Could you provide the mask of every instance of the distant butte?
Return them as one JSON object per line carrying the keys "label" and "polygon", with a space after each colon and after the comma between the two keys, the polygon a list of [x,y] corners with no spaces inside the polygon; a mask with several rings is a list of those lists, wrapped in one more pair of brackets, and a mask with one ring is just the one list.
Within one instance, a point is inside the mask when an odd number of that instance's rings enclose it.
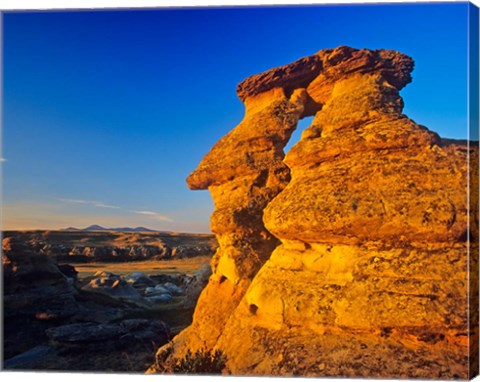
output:
{"label": "distant butte", "polygon": [[142,227],[137,227],[133,228],[129,227],[109,228],[106,228],[99,225],[91,225],[85,228],[81,228],[69,227],[61,230],[72,231],[106,231],[127,232],[159,232],[161,231],[153,230],[148,228]]}

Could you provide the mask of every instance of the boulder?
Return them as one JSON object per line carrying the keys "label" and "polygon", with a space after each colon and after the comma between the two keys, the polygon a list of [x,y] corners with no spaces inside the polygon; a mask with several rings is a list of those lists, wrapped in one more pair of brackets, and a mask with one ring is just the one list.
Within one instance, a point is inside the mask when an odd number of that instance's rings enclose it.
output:
{"label": "boulder", "polygon": [[170,291],[168,290],[170,289],[166,288],[164,284],[159,284],[154,287],[154,289],[157,291],[161,291],[166,293]]}
{"label": "boulder", "polygon": [[123,328],[131,335],[135,338],[140,341],[160,343],[165,343],[169,340],[170,336],[170,329],[168,325],[164,322],[159,320],[141,319],[131,319],[127,320],[123,320],[119,325]]}
{"label": "boulder", "polygon": [[157,286],[156,289],[158,286],[160,290],[160,288],[166,289],[173,295],[182,295],[184,294],[184,290],[180,287],[170,282],[165,283],[165,284]]}
{"label": "boulder", "polygon": [[141,298],[141,294],[137,290],[124,280],[120,277],[113,274],[109,272],[98,272],[94,275],[98,277],[93,279],[85,286],[82,289],[93,292],[100,293],[107,295],[111,297],[122,299],[137,299]]}
{"label": "boulder", "polygon": [[162,285],[157,285],[154,287],[147,287],[145,290],[145,295],[149,296],[154,295],[168,294],[172,294],[172,292],[168,289],[166,288]]}
{"label": "boulder", "polygon": [[136,319],[122,320],[119,324],[79,323],[65,325],[49,329],[46,332],[53,345],[58,348],[70,345],[87,346],[90,348],[98,347],[103,348],[107,347],[116,348],[132,345],[136,345],[139,341],[149,343],[163,344],[167,342],[170,336],[170,329],[168,325],[162,321],[158,320]]}
{"label": "boulder", "polygon": [[167,293],[160,293],[162,294],[157,294],[146,296],[145,299],[150,302],[157,303],[164,303],[172,301],[172,295]]}
{"label": "boulder", "polygon": [[124,276],[124,280],[131,285],[136,288],[145,288],[149,286],[153,286],[156,284],[151,279],[141,272],[134,272],[134,273]]}
{"label": "boulder", "polygon": [[90,344],[98,342],[102,342],[118,338],[122,335],[127,333],[126,329],[118,325],[90,323],[74,323],[53,328],[46,330],[46,334],[52,341],[60,343],[81,344]]}
{"label": "boulder", "polygon": [[95,278],[96,277],[115,277],[117,276],[112,273],[107,271],[98,271],[94,273]]}

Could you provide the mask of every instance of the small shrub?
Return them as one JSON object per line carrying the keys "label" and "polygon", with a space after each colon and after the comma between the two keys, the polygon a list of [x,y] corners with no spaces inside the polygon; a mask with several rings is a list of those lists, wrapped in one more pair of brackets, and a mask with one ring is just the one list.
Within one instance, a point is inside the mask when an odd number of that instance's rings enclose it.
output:
{"label": "small shrub", "polygon": [[184,358],[178,360],[173,367],[173,373],[199,374],[221,374],[226,364],[226,357],[221,350],[216,350],[212,353],[205,348],[198,350],[193,354],[189,349]]}

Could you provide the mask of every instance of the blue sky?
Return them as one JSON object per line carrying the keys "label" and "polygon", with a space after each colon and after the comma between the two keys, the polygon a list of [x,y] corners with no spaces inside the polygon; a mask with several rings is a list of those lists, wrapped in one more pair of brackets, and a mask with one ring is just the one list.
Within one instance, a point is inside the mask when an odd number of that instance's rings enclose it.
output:
{"label": "blue sky", "polygon": [[7,12],[3,14],[3,218],[4,228],[56,228],[97,224],[109,226],[145,226],[157,229],[194,232],[209,232],[209,215],[214,208],[208,191],[189,191],[184,180],[214,143],[241,121],[244,109],[235,92],[236,85],[247,76],[287,63],[325,48],[347,45],[358,48],[395,49],[412,56],[416,63],[412,82],[402,91],[408,116],[445,137],[467,138],[467,3],[400,5],[333,5],[292,7],[63,12]]}

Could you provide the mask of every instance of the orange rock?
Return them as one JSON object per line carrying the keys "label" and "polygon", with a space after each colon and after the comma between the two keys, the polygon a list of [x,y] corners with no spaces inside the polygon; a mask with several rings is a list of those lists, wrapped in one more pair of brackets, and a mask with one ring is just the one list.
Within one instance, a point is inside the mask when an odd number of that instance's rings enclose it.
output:
{"label": "orange rock", "polygon": [[[219,248],[212,262],[213,275],[198,301],[192,326],[178,336],[167,351],[160,349],[158,359],[165,363],[199,348],[220,349],[226,354],[228,371],[236,374],[352,376],[395,378],[468,378],[468,342],[456,338],[468,332],[467,292],[468,288],[468,238],[478,236],[478,211],[468,223],[469,203],[467,195],[468,163],[478,168],[478,148],[459,142],[445,140],[402,114],[403,102],[398,92],[411,81],[413,59],[395,51],[340,48],[324,50],[290,64],[247,78],[236,90],[246,106],[245,120],[213,147],[187,181],[191,189],[209,189],[216,204],[210,224],[219,241]],[[307,115],[315,115],[312,124],[284,158],[283,149],[299,119]]]}

